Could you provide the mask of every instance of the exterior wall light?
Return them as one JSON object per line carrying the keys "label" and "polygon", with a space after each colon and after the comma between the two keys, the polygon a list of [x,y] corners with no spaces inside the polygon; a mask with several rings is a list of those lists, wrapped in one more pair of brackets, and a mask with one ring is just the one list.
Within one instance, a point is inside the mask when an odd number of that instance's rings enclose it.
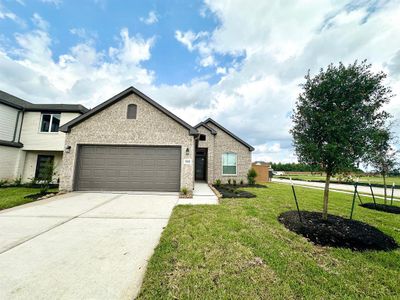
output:
{"label": "exterior wall light", "polygon": [[72,147],[68,145],[68,146],[65,147],[65,153],[70,153],[71,148]]}
{"label": "exterior wall light", "polygon": [[186,147],[186,151],[185,151],[187,156],[188,156],[190,152],[188,147],[187,149]]}

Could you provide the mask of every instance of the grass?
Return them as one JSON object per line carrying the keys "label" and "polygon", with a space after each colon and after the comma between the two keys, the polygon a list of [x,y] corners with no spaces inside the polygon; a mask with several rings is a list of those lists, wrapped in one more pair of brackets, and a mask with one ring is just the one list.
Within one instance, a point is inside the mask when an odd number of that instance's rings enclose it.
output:
{"label": "grass", "polygon": [[[266,189],[246,188],[258,198],[246,199],[224,199],[219,206],[177,206],[149,263],[140,294],[139,299],[327,299],[396,298],[400,293],[398,281],[400,277],[400,249],[389,252],[353,252],[347,249],[325,248],[313,245],[304,238],[288,230],[276,220],[279,214],[295,208],[290,186],[276,183],[269,183]],[[357,206],[353,218],[377,227],[400,243],[400,216],[371,210]],[[297,187],[301,210],[321,211],[323,191]],[[350,212],[352,195],[332,192],[330,202],[330,214],[348,217]]]}
{"label": "grass", "polygon": [[[0,210],[6,209],[9,208],[27,203],[35,201],[34,199],[27,198],[23,198],[26,196],[31,194],[35,194],[40,192],[39,188],[16,187],[9,187],[5,188],[0,188]],[[48,191],[54,192],[58,190],[57,189],[52,189]]]}
{"label": "grass", "polygon": [[[286,174],[288,175],[274,176],[276,178],[289,178],[308,181],[325,181],[325,176],[315,175],[309,175],[305,174],[297,175],[292,175]],[[382,176],[360,176],[354,175],[353,177],[354,181],[358,176],[359,178],[359,182],[363,183],[367,183],[383,185],[383,180]],[[396,186],[400,186],[400,176],[393,176],[387,178],[386,182],[389,187],[391,186],[393,182],[394,182]],[[336,178],[332,178],[332,183],[338,183],[337,179]]]}

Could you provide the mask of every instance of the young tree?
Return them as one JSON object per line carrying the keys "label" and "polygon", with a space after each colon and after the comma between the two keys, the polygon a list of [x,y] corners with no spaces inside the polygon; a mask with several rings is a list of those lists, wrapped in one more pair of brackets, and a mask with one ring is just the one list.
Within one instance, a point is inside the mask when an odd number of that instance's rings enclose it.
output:
{"label": "young tree", "polygon": [[369,151],[367,161],[372,167],[375,171],[382,175],[383,179],[384,187],[384,199],[385,205],[387,202],[387,189],[386,178],[390,173],[395,171],[398,164],[397,157],[398,152],[394,150],[392,146],[393,136],[389,128],[385,127],[375,130],[371,135],[371,150]]}
{"label": "young tree", "polygon": [[56,168],[51,160],[44,165],[39,178],[36,178],[36,182],[40,182],[40,193],[43,194],[47,193],[53,180],[53,176],[56,175],[56,171],[55,173]]}
{"label": "young tree", "polygon": [[386,76],[383,72],[372,73],[371,66],[364,61],[360,63],[356,62],[347,66],[341,63],[337,66],[330,64],[326,70],[322,69],[312,78],[309,71],[305,78],[306,82],[302,86],[303,90],[298,98],[292,119],[293,125],[291,132],[293,136],[295,151],[300,162],[320,165],[326,174],[323,207],[323,219],[327,220],[328,210],[329,186],[331,177],[337,173],[344,172],[356,167],[370,149],[368,146],[371,132],[382,127],[389,116],[389,114],[382,110],[382,105],[388,102],[392,96],[390,88],[384,86],[382,82]]}

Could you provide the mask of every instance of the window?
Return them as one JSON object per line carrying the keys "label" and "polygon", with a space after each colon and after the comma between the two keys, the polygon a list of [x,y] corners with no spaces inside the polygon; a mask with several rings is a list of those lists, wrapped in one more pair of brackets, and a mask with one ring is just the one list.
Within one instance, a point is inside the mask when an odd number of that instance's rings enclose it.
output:
{"label": "window", "polygon": [[137,105],[133,104],[129,104],[127,110],[127,119],[136,119],[137,115]]}
{"label": "window", "polygon": [[235,153],[224,153],[222,156],[222,175],[236,175],[237,173],[237,154]]}
{"label": "window", "polygon": [[37,162],[35,174],[35,178],[38,179],[45,179],[46,176],[48,176],[48,171],[49,165],[53,165],[54,157],[55,156],[49,155],[38,155],[37,158]]}
{"label": "window", "polygon": [[206,135],[202,134],[200,134],[199,140],[202,141],[206,141]]}
{"label": "window", "polygon": [[43,132],[58,132],[59,127],[60,123],[60,114],[56,114],[44,113],[41,116],[41,122],[40,131]]}

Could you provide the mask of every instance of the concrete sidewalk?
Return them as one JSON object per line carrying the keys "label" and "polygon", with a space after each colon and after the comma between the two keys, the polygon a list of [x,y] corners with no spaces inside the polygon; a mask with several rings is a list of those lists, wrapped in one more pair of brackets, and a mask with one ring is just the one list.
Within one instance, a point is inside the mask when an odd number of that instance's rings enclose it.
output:
{"label": "concrete sidewalk", "polygon": [[[331,183],[329,186],[331,191],[350,193],[354,192],[354,185],[341,184]],[[319,189],[324,189],[325,184],[321,182],[313,182],[296,180],[292,180],[293,184],[297,186],[307,187]],[[376,198],[384,198],[379,195],[384,195],[384,188],[372,187],[373,191]],[[357,189],[359,193],[371,194],[371,190],[370,190],[369,186],[364,186],[358,185]],[[274,182],[281,183],[290,184],[290,180],[273,178],[272,181]],[[387,192],[387,196],[390,201],[391,195],[391,186],[388,186]],[[400,197],[400,190],[395,188],[394,193],[394,197]]]}
{"label": "concrete sidewalk", "polygon": [[205,204],[214,205],[218,204],[218,198],[206,182],[198,182],[196,181],[194,186],[193,197],[192,199],[185,199],[183,198],[179,199],[178,204],[190,204],[194,205]]}
{"label": "concrete sidewalk", "polygon": [[97,193],[81,193],[75,192],[0,212],[0,299],[133,299],[138,293],[147,264],[158,242],[163,229],[167,224],[171,213],[178,200],[178,193],[166,195]]}

